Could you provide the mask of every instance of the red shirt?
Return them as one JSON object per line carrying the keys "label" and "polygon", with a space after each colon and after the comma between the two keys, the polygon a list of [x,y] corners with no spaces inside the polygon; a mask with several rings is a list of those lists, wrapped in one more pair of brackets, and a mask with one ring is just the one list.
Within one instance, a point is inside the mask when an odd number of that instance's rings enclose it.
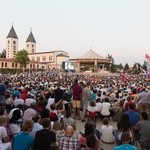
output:
{"label": "red shirt", "polygon": [[82,90],[81,85],[80,87],[77,83],[76,85],[74,85],[72,89],[73,93],[73,100],[81,100],[81,96]]}

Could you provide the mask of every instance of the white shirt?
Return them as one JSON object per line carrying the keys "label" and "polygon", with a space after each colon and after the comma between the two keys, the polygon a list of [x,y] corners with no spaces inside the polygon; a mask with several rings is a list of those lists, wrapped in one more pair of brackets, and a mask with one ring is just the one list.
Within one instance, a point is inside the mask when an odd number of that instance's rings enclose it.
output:
{"label": "white shirt", "polygon": [[110,114],[110,110],[109,112],[110,107],[110,103],[106,102],[103,102],[102,104],[102,108],[101,113],[103,116],[109,116]]}
{"label": "white shirt", "polygon": [[97,106],[91,107],[93,106],[88,106],[87,109],[89,112],[94,112],[98,111],[98,110]]}
{"label": "white shirt", "polygon": [[36,110],[32,109],[33,108],[28,108],[24,113],[23,118],[24,122],[26,120],[32,120],[32,117],[36,115],[37,115],[37,114]]}
{"label": "white shirt", "polygon": [[102,103],[99,102],[97,103],[96,104],[98,111],[99,112],[101,112],[102,108]]}
{"label": "white shirt", "polygon": [[54,102],[54,98],[49,98],[46,106],[47,109],[50,110],[51,113],[51,108],[50,107]]}
{"label": "white shirt", "polygon": [[0,126],[0,145],[3,143],[2,140],[4,138],[7,136],[7,132],[5,128],[5,127]]}
{"label": "white shirt", "polygon": [[20,98],[16,98],[18,99],[15,99],[13,103],[15,107],[19,105],[24,105],[24,100]]}
{"label": "white shirt", "polygon": [[32,130],[29,134],[34,138],[35,138],[35,136],[36,132],[43,129],[43,126],[41,125],[37,122],[35,123],[34,124]]}
{"label": "white shirt", "polygon": [[102,134],[101,139],[102,141],[107,143],[111,143],[115,142],[115,138],[113,134],[114,128],[112,126],[108,125],[109,126],[105,125],[102,125],[101,128],[101,132]]}
{"label": "white shirt", "polygon": [[29,107],[31,107],[29,106],[33,103],[37,103],[35,102],[37,101],[31,98],[27,98],[25,101],[25,105]]}

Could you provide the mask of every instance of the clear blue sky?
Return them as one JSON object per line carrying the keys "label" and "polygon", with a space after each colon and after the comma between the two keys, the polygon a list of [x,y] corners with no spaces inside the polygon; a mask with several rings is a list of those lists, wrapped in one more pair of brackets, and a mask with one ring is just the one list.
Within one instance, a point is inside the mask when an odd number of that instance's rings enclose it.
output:
{"label": "clear blue sky", "polygon": [[6,37],[10,29],[13,21],[14,23],[14,27],[19,38],[19,49],[23,49],[25,46],[25,42],[30,31],[31,27],[37,43],[37,51],[60,50],[60,49],[68,52],[71,57],[80,56],[86,52],[91,48],[100,55],[107,56],[107,54],[111,54],[114,58],[116,63],[123,63],[128,62],[130,66],[135,62],[144,63],[144,58],[146,53],[150,54],[150,0],[2,0],[0,6],[0,51],[5,47],[5,43]]}

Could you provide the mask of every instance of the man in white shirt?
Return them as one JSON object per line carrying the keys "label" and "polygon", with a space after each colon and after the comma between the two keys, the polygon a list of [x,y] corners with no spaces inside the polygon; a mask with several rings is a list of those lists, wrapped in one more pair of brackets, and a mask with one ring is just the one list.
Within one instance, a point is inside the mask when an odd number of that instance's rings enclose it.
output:
{"label": "man in white shirt", "polygon": [[19,105],[23,105],[24,107],[24,100],[20,98],[20,95],[16,96],[18,97],[13,101],[14,106],[17,107]]}

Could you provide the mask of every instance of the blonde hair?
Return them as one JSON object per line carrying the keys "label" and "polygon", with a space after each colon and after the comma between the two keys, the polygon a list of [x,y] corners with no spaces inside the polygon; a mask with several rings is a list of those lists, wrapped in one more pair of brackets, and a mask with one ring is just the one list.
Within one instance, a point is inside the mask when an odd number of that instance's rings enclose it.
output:
{"label": "blonde hair", "polygon": [[53,126],[53,130],[58,131],[56,130],[61,130],[62,128],[62,126],[60,122],[59,121],[55,121]]}
{"label": "blonde hair", "polygon": [[29,131],[27,130],[32,129],[34,122],[31,120],[27,120],[23,123],[22,128],[23,131]]}
{"label": "blonde hair", "polygon": [[5,122],[5,118],[2,114],[2,116],[0,116],[0,125],[4,124]]}

